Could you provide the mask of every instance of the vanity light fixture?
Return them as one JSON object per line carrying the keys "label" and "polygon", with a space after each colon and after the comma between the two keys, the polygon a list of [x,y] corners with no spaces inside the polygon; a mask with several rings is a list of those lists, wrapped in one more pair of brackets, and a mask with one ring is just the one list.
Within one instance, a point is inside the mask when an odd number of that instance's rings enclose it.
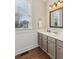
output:
{"label": "vanity light fixture", "polygon": [[56,9],[57,5],[57,3],[54,3],[53,5],[53,9]]}
{"label": "vanity light fixture", "polygon": [[63,6],[63,1],[59,2],[61,1],[56,2],[58,3],[54,2],[54,3],[49,5],[49,10],[53,10],[59,8]]}
{"label": "vanity light fixture", "polygon": [[53,4],[50,4],[49,7],[49,9],[52,9],[53,8]]}
{"label": "vanity light fixture", "polygon": [[59,6],[60,8],[61,3],[59,0],[57,3],[58,8]]}
{"label": "vanity light fixture", "polygon": [[49,9],[52,10],[52,9],[56,9],[57,5],[58,4],[54,2],[54,3],[49,5]]}
{"label": "vanity light fixture", "polygon": [[63,1],[58,1],[57,3],[57,7],[62,7],[63,5]]}

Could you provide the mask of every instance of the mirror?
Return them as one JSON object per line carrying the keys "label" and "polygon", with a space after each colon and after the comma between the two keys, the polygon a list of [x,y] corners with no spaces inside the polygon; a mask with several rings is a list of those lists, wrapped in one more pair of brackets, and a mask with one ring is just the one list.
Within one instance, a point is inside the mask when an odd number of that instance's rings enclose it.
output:
{"label": "mirror", "polygon": [[61,8],[51,11],[50,12],[50,27],[57,28],[63,28],[63,8]]}

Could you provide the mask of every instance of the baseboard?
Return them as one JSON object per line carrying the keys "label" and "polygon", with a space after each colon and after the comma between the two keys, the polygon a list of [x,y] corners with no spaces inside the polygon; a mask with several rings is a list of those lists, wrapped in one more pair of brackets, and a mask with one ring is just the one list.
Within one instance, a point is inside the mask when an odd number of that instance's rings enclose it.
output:
{"label": "baseboard", "polygon": [[30,50],[35,48],[39,46],[36,44],[37,45],[33,45],[27,48],[27,47],[21,49],[16,51],[15,54],[16,55],[17,55]]}

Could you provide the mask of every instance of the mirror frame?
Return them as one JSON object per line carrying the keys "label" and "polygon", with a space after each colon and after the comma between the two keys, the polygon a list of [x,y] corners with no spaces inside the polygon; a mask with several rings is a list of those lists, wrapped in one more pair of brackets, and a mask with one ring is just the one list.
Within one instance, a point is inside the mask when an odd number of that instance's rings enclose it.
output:
{"label": "mirror frame", "polygon": [[[63,7],[62,7],[60,8],[59,8],[49,12],[49,26],[52,28],[63,28]],[[62,9],[62,26],[51,26],[51,13],[55,11],[59,10]]]}

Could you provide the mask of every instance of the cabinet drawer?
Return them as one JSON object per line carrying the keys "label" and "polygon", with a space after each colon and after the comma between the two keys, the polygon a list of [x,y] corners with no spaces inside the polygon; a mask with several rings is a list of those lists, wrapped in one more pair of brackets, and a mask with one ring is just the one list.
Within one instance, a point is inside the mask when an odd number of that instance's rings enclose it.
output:
{"label": "cabinet drawer", "polygon": [[63,41],[57,40],[57,46],[63,47]]}
{"label": "cabinet drawer", "polygon": [[48,37],[48,41],[54,42],[55,44],[55,39],[51,37]]}

